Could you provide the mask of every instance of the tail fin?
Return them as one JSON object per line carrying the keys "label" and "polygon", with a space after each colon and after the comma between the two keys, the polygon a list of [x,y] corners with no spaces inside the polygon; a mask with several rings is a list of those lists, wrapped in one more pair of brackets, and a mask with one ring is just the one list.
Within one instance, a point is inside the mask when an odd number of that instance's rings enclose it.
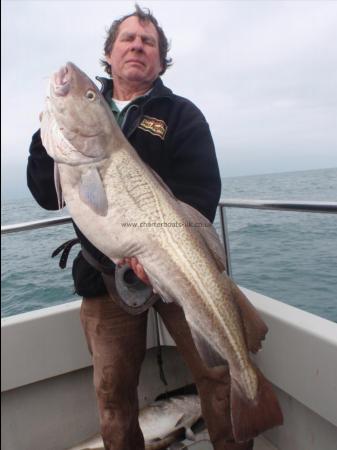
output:
{"label": "tail fin", "polygon": [[231,377],[231,418],[234,438],[236,442],[244,442],[249,440],[268,429],[283,424],[283,415],[278,400],[271,384],[263,375],[258,368],[254,368],[256,371],[258,379],[258,390],[256,399],[252,401],[246,398],[241,389],[237,381]]}

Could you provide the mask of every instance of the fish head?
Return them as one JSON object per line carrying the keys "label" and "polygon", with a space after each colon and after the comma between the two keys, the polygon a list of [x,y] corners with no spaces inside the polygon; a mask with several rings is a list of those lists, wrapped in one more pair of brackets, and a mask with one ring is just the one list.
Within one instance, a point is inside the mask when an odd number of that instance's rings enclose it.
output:
{"label": "fish head", "polygon": [[107,158],[112,148],[110,144],[116,134],[117,125],[114,120],[113,114],[96,86],[88,76],[74,64],[69,62],[51,77],[49,85],[49,91],[46,101],[46,108],[42,116],[41,134],[43,143],[47,151],[56,162],[72,165],[78,165],[99,162]]}

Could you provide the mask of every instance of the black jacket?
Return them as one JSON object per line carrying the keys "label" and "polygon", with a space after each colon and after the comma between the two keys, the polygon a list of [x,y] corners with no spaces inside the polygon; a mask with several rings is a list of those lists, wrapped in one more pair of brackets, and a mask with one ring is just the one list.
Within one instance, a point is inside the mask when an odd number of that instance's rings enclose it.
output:
{"label": "black jacket", "polygon": [[[136,99],[128,110],[122,129],[124,134],[143,160],[155,170],[169,187],[177,198],[189,204],[198,210],[211,221],[213,221],[220,195],[221,184],[218,166],[213,142],[208,125],[201,111],[187,99],[173,94],[171,90],[164,86],[158,77],[151,92],[146,96]],[[54,185],[54,163],[45,150],[42,144],[39,129],[33,136],[29,151],[27,171],[27,183],[32,194],[41,207],[50,210],[58,209],[57,197]],[[73,264],[73,275],[77,294],[88,297],[101,295],[106,292],[101,275],[86,262],[80,253]],[[74,224],[75,231],[84,247],[98,260],[105,261],[104,255],[90,243]],[[112,79],[98,78],[102,85],[102,93],[109,103],[113,88]]]}

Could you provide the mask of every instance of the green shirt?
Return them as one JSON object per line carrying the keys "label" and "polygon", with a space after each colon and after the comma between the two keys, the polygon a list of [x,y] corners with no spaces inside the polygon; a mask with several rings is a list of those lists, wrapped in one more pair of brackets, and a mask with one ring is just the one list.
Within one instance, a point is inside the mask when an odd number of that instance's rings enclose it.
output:
{"label": "green shirt", "polygon": [[126,114],[129,108],[132,104],[134,102],[131,102],[120,111],[119,109],[112,98],[110,100],[110,106],[116,120],[119,126],[121,127]]}
{"label": "green shirt", "polygon": [[135,102],[139,103],[139,99],[144,98],[146,98],[151,91],[153,89],[151,89],[143,95],[135,98],[121,110],[119,110],[119,109],[114,101],[111,96],[112,92],[111,93],[109,96],[110,106],[116,120],[119,126],[122,127],[123,122],[128,111],[131,106],[135,104]]}

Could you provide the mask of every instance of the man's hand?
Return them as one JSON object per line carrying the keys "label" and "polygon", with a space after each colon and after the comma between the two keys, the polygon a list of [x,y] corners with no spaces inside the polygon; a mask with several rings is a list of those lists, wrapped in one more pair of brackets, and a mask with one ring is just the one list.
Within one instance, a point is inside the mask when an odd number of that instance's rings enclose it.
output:
{"label": "man's hand", "polygon": [[144,283],[148,285],[150,285],[150,283],[149,279],[144,270],[143,266],[139,263],[137,258],[136,257],[132,257],[130,258],[125,258],[117,262],[118,265],[121,266],[125,264],[128,264],[132,269],[138,278]]}

